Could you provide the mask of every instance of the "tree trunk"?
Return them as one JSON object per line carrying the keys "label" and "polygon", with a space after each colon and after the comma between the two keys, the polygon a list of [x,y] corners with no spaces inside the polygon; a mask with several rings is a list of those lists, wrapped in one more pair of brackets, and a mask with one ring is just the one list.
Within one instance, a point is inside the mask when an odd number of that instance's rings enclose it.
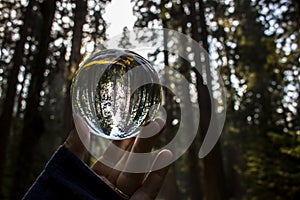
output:
{"label": "tree trunk", "polygon": [[[179,197],[179,190],[178,188],[176,175],[175,164],[171,165],[167,176],[166,176],[164,196],[165,200],[171,200],[175,199]],[[166,132],[161,135],[167,135],[166,140],[169,142],[172,136],[172,125],[171,125],[173,117],[173,108],[172,103],[166,103],[165,107],[167,116],[166,123],[167,127],[165,128]],[[167,32],[162,33],[164,34],[164,63],[165,67],[169,66],[169,55],[167,45],[168,41],[168,37]],[[174,102],[173,96],[171,92],[164,88],[165,96],[165,102]],[[167,24],[165,20],[163,20],[163,27],[167,29]],[[167,67],[166,69],[164,73],[168,73]],[[166,77],[164,81],[167,82],[168,78]],[[164,84],[168,85],[167,83]],[[167,75],[164,76],[168,76],[168,74]]]}
{"label": "tree trunk", "polygon": [[164,198],[165,200],[169,200],[180,199],[179,192],[177,184],[177,180],[176,175],[175,166],[174,164],[170,166],[168,173],[166,177],[165,186],[164,194]]}
{"label": "tree trunk", "polygon": [[8,85],[4,102],[3,103],[3,109],[2,113],[0,117],[0,147],[1,145],[0,152],[0,160],[1,158],[0,167],[0,187],[1,189],[3,179],[5,163],[6,163],[6,154],[8,141],[12,122],[13,107],[15,102],[16,91],[16,87],[18,83],[18,77],[19,69],[22,63],[22,59],[24,55],[24,46],[28,34],[28,30],[30,26],[30,23],[32,19],[32,9],[36,2],[34,1],[29,1],[24,18],[24,23],[20,30],[20,40],[16,44],[14,52],[14,55],[12,59],[13,66],[9,76],[7,85]]}
{"label": "tree trunk", "polygon": [[66,85],[67,90],[65,97],[64,121],[64,125],[65,133],[68,134],[74,127],[72,115],[72,111],[70,95],[70,89],[72,78],[76,70],[77,69],[82,57],[80,53],[80,51],[82,44],[82,32],[83,26],[85,22],[85,18],[87,13],[87,4],[86,0],[77,0],[76,2],[76,6],[74,20],[73,34],[72,43],[71,56],[70,60],[70,64],[67,70]]}
{"label": "tree trunk", "polygon": [[[187,162],[188,167],[189,179],[189,192],[191,200],[201,200],[203,195],[202,188],[199,187],[202,185],[201,178],[201,172],[200,161],[198,158],[198,154],[197,150],[199,146],[199,141],[196,136],[193,142],[189,148],[187,152],[188,164]],[[191,83],[191,68],[190,64],[187,60],[183,59],[182,58],[180,64],[181,62],[180,70],[181,74],[183,74],[187,80]],[[183,101],[191,101],[189,88],[182,88],[181,91],[182,92],[181,96],[186,99]],[[194,112],[191,110],[194,109],[186,106],[184,106],[185,109],[183,113],[183,117],[186,118],[192,117],[189,114]],[[186,35],[187,26],[187,19],[182,19],[181,24],[182,33]],[[186,128],[187,133],[191,133],[190,126],[195,126],[195,125],[191,120],[191,125],[187,127]],[[187,54],[186,49],[184,46],[182,50],[184,57],[189,57],[185,54]],[[184,13],[183,6],[181,12]],[[184,40],[180,43],[183,44]]]}
{"label": "tree trunk", "polygon": [[197,145],[198,141],[195,139],[189,148],[187,154],[188,159],[189,185],[189,192],[191,200],[199,200],[203,199],[203,188],[199,187],[202,185],[201,178],[201,169],[199,165],[199,161],[197,148],[195,148],[199,145]]}
{"label": "tree trunk", "polygon": [[[221,153],[220,143],[218,141],[211,152],[205,157],[202,160],[204,179],[204,199],[209,200],[221,200],[227,199],[226,189],[225,178],[223,170],[223,165]],[[205,19],[203,0],[191,0],[190,3],[192,30],[192,38],[197,41],[202,42],[202,46],[208,53],[208,49],[207,36],[208,36]],[[211,104],[209,92],[207,87],[209,86],[203,83],[203,78],[200,73],[194,70],[196,74],[197,80],[198,102],[199,102],[200,114],[199,133],[202,139],[205,138],[208,128],[210,122],[211,114]],[[195,51],[195,61],[197,66],[201,65],[200,52]],[[210,69],[208,65],[205,70],[207,77],[207,82],[211,81],[210,74]],[[199,4],[199,10],[194,6],[197,1]],[[201,32],[198,31],[200,28]],[[196,20],[199,18],[199,21]]]}
{"label": "tree trunk", "polygon": [[24,125],[22,133],[22,138],[20,144],[19,150],[19,154],[17,157],[17,161],[14,180],[11,197],[13,199],[21,199],[21,198],[29,187],[33,178],[31,171],[34,160],[35,150],[39,139],[44,129],[43,120],[38,110],[40,99],[40,93],[44,79],[44,75],[43,74],[46,67],[46,60],[48,53],[48,48],[50,40],[50,34],[55,11],[56,7],[56,1],[45,0],[41,5],[41,13],[42,17],[41,30],[41,35],[39,43],[39,52],[36,57],[35,61],[32,67],[32,77],[29,89],[27,103],[24,120]]}

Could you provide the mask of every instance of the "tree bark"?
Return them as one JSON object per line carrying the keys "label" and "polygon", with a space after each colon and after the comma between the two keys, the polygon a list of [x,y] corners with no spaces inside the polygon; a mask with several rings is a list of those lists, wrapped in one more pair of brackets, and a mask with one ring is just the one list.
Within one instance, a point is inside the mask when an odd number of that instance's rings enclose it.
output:
{"label": "tree bark", "polygon": [[32,167],[34,159],[35,151],[38,141],[42,133],[44,128],[43,121],[42,117],[38,110],[40,99],[40,92],[42,89],[42,85],[44,81],[44,77],[43,73],[46,68],[46,60],[48,53],[48,48],[50,40],[50,34],[55,11],[56,9],[56,1],[45,0],[41,5],[41,13],[42,17],[41,30],[41,35],[39,43],[39,52],[36,57],[35,61],[32,67],[32,77],[29,89],[26,109],[24,119],[24,125],[22,133],[22,138],[20,144],[19,150],[19,154],[17,157],[17,161],[11,197],[13,199],[21,199],[24,194],[29,187],[33,178],[31,172]]}
{"label": "tree bark", "polygon": [[[178,189],[175,166],[174,164],[170,166],[170,168],[168,174],[166,178],[165,185],[164,198],[167,200],[171,200],[175,199],[179,197],[179,189]],[[165,97],[165,102],[169,102],[170,103],[166,103],[165,108],[167,113],[166,126],[167,126],[165,130],[167,131],[162,134],[162,135],[166,135],[167,142],[171,140],[172,133],[172,129],[171,125],[173,117],[173,105],[172,107],[174,101],[173,96],[171,92],[165,88],[164,87]],[[168,33],[164,31],[163,35],[164,39],[164,49],[163,54],[164,52],[164,57],[165,73],[168,73],[167,67],[169,66],[169,54],[167,44],[169,39],[168,38]],[[163,27],[167,29],[167,23],[164,19],[163,22]],[[167,76],[169,75],[165,75],[166,79],[163,81],[167,82],[169,80]],[[168,85],[167,83],[164,84]]]}
{"label": "tree bark", "polygon": [[198,166],[200,165],[199,163],[198,152],[196,147],[198,146],[197,143],[199,141],[195,140],[194,141],[189,148],[187,154],[188,158],[189,180],[189,191],[191,200],[199,200],[203,199],[203,188],[199,187],[202,185],[201,178],[201,168]]}
{"label": "tree bark", "polygon": [[3,104],[4,105],[2,113],[0,117],[0,147],[1,145],[0,152],[0,160],[1,158],[0,167],[0,188],[2,184],[6,159],[7,146],[10,132],[12,121],[13,108],[15,101],[16,91],[16,87],[18,83],[18,75],[20,67],[22,63],[22,59],[24,55],[24,45],[26,41],[26,37],[28,34],[28,30],[30,26],[30,23],[32,19],[32,9],[36,2],[30,0],[25,13],[24,19],[24,23],[20,30],[20,40],[16,44],[14,52],[14,55],[12,59],[13,66],[8,79],[6,95]]}
{"label": "tree bark", "polygon": [[80,51],[82,44],[82,35],[83,31],[82,31],[84,23],[85,23],[85,19],[87,12],[87,4],[86,0],[77,0],[76,2],[76,6],[74,20],[73,34],[72,43],[71,56],[70,60],[70,64],[67,70],[66,85],[67,90],[65,98],[64,120],[64,125],[65,133],[68,134],[74,127],[72,115],[72,111],[70,95],[70,88],[72,79],[75,72],[78,67],[79,63],[80,62],[82,57]]}
{"label": "tree bark", "polygon": [[169,200],[180,199],[177,183],[176,173],[174,164],[170,166],[168,173],[166,177],[165,186],[164,194],[164,198],[165,200]]}
{"label": "tree bark", "polygon": [[[202,185],[201,178],[201,172],[200,161],[198,158],[198,154],[197,150],[199,146],[199,141],[196,136],[193,142],[189,148],[187,152],[188,161],[187,166],[188,164],[189,182],[189,192],[191,200],[201,200],[203,195],[203,193],[202,188],[198,187]],[[191,68],[190,63],[186,60],[182,58],[181,57],[181,62],[180,71],[191,84]],[[189,88],[182,88],[181,90],[182,94],[180,95],[186,100],[183,102],[187,101],[191,101],[190,97]],[[187,27],[186,27],[188,19],[182,19],[181,24],[182,33],[186,35],[187,33]],[[193,113],[192,108],[185,106],[184,105],[185,109],[183,115],[184,118],[188,118],[191,117],[189,113]],[[184,57],[187,57],[186,53],[187,54],[185,46],[182,49]],[[188,126],[187,128],[186,126],[187,133],[191,133],[190,126]],[[191,126],[194,126],[193,122],[191,120]],[[183,6],[181,12],[184,13]],[[183,44],[184,40],[180,43]]]}
{"label": "tree bark", "polygon": [[[202,159],[203,172],[204,176],[204,199],[209,200],[222,200],[227,199],[225,179],[223,168],[223,164],[221,152],[220,144],[221,143],[217,142],[213,149],[207,156]],[[192,25],[191,34],[193,39],[199,42],[202,42],[202,46],[208,53],[208,44],[207,39],[208,35],[206,26],[203,0],[190,0],[191,21]],[[208,89],[208,85],[204,85],[203,78],[200,73],[194,70],[196,74],[197,80],[197,85],[198,99],[200,111],[199,133],[202,139],[205,138],[209,125],[212,111],[210,97]],[[201,65],[200,52],[195,51],[195,61],[197,66]],[[210,69],[209,65],[204,69],[207,76],[207,82],[211,81],[210,74]],[[199,9],[196,9],[195,4],[197,1],[199,5]]]}

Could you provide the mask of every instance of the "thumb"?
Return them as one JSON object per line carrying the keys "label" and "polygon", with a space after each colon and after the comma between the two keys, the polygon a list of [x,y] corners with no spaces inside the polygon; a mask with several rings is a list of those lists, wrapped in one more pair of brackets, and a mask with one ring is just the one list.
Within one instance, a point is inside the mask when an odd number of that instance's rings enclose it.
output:
{"label": "thumb", "polygon": [[83,160],[87,151],[86,147],[89,145],[90,141],[90,134],[89,129],[86,124],[83,118],[76,114],[74,114],[73,117],[76,129],[72,130],[69,135],[65,142],[64,141],[64,146],[67,148],[82,160]]}

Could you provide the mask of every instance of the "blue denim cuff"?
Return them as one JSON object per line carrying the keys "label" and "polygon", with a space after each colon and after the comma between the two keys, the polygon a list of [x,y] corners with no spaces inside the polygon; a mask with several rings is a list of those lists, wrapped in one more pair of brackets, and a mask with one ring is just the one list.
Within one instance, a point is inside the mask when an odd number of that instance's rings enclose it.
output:
{"label": "blue denim cuff", "polygon": [[45,200],[70,199],[75,200],[79,199],[92,200],[124,200],[116,192],[103,181],[84,163],[75,155],[65,147],[61,146],[52,157],[46,166],[44,170],[37,179],[25,195],[23,199],[26,200]]}

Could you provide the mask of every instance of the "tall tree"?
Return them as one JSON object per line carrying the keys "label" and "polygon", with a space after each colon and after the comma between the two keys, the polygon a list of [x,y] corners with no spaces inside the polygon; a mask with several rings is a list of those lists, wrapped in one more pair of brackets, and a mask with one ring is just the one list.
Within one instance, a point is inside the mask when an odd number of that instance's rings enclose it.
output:
{"label": "tall tree", "polygon": [[[224,173],[223,164],[220,146],[218,141],[215,146],[207,156],[202,159],[204,179],[204,198],[213,200],[222,199],[227,199],[226,189],[226,185]],[[209,93],[208,88],[211,84],[211,70],[209,64],[204,70],[207,75],[207,80],[203,80],[203,77],[198,73],[200,72],[195,71],[197,79],[197,87],[198,99],[200,111],[199,133],[203,139],[206,135],[209,126],[211,114],[215,110],[211,110],[212,106],[210,105],[214,102],[211,102]],[[204,49],[209,53],[208,40],[208,35],[206,22],[205,17],[205,9],[204,4],[202,0],[197,1],[193,0],[190,1],[191,23],[191,34],[192,38],[199,42],[201,42]],[[195,51],[195,59],[196,65],[200,66],[201,64],[200,52]],[[204,85],[206,81],[209,85]],[[196,2],[198,6],[196,8]],[[206,63],[210,63],[207,60]]]}
{"label": "tall tree", "polygon": [[16,165],[14,181],[13,188],[11,196],[14,199],[18,199],[22,197],[28,188],[28,186],[32,180],[32,178],[28,172],[31,171],[34,155],[35,149],[37,142],[44,130],[44,123],[40,113],[39,114],[40,93],[42,90],[42,86],[44,79],[44,73],[46,66],[46,60],[48,53],[48,47],[50,40],[50,33],[55,12],[56,8],[56,1],[45,1],[40,4],[41,24],[41,33],[39,39],[39,52],[36,56],[34,64],[31,69],[32,77],[29,89],[26,109],[24,119],[24,125],[22,133],[22,138],[20,144],[18,159],[17,160],[18,164]]}
{"label": "tall tree", "polygon": [[0,186],[3,175],[3,172],[5,164],[6,158],[6,153],[9,135],[10,133],[12,122],[13,107],[15,102],[15,98],[17,89],[18,77],[20,67],[23,63],[22,59],[24,56],[24,44],[26,43],[26,39],[31,29],[30,28],[32,25],[31,21],[34,17],[33,8],[36,2],[31,0],[26,8],[26,12],[24,15],[24,21],[23,25],[20,29],[20,38],[15,45],[14,52],[12,60],[13,65],[11,69],[10,74],[8,78],[7,87],[5,98],[3,104],[4,106],[0,118],[0,127],[1,131],[0,136],[0,143],[1,147],[0,152],[0,157],[2,161],[0,164]]}
{"label": "tall tree", "polygon": [[[189,35],[195,40],[201,43],[206,50],[208,50],[208,46],[207,42],[208,34],[206,28],[204,7],[202,1],[180,1],[180,3],[171,1],[163,1],[159,4],[153,1],[142,4],[140,0],[136,4],[138,5],[135,10],[138,17],[136,25],[149,27],[154,20],[161,19],[163,27],[173,29]],[[204,192],[205,197],[209,199],[224,199],[226,195],[224,176],[223,172],[222,159],[220,152],[219,142],[212,152],[203,161],[205,181]],[[199,147],[199,142],[194,142],[190,148],[188,154],[188,160],[187,162],[191,173],[190,180],[191,178],[190,193],[192,199],[198,199],[202,197],[200,185],[201,185],[200,177],[200,169],[196,166],[200,165],[197,158],[197,147]],[[202,80],[203,80],[199,73],[197,73],[197,80],[198,97],[201,114],[200,133],[204,139],[209,124],[210,112],[210,99],[208,91]],[[177,62],[175,67],[189,79],[191,71],[191,66],[186,62]],[[189,60],[191,63],[196,61],[196,65],[200,65],[199,60],[200,52],[195,52],[196,56],[195,60]],[[189,44],[184,47],[169,47],[172,48],[187,48]],[[210,72],[209,68],[204,70],[206,70],[208,75]],[[185,91],[190,89],[184,88],[180,90]],[[153,9],[142,9],[147,7]],[[182,49],[184,53],[187,49]],[[198,172],[196,176],[194,173]],[[215,192],[217,189],[218,193]]]}
{"label": "tall tree", "polygon": [[[297,56],[297,46],[293,44],[298,36],[299,31],[294,28],[298,22],[297,4],[291,1],[287,2],[279,1],[229,1],[224,4],[216,0],[214,7],[216,16],[212,19],[211,30],[218,43],[219,61],[223,65],[227,84],[230,94],[229,105],[227,115],[227,125],[225,129],[225,148],[229,153],[225,155],[227,161],[231,159],[229,166],[233,166],[230,170],[238,180],[239,191],[231,188],[232,195],[239,199],[243,196],[258,198],[276,198],[280,199],[293,198],[298,188],[296,167],[299,160],[296,151],[290,150],[299,147],[295,134],[294,126],[298,126],[293,119],[297,110],[286,102],[286,88],[290,88],[290,103],[295,101],[292,96],[296,95],[297,82],[292,76],[286,77],[287,74],[298,73],[298,69],[292,66],[294,73],[289,72],[293,58]],[[282,49],[286,42],[295,47],[288,51]],[[285,57],[290,57],[289,61],[285,63]],[[232,160],[233,152],[234,150],[236,158]],[[292,153],[288,155],[287,148]],[[288,78],[291,82],[285,82]],[[289,176],[290,172],[294,175]]]}
{"label": "tall tree", "polygon": [[72,32],[73,32],[72,43],[71,54],[68,68],[66,70],[67,77],[66,78],[66,91],[67,91],[65,96],[64,123],[64,127],[66,134],[68,134],[74,126],[73,125],[71,105],[70,93],[69,93],[71,85],[71,81],[74,74],[82,57],[80,50],[82,46],[83,30],[83,26],[86,21],[86,16],[88,12],[87,7],[87,1],[85,0],[77,0],[76,3],[76,7],[74,13],[74,24]]}
{"label": "tall tree", "polygon": [[123,29],[122,36],[119,42],[119,45],[118,46],[125,49],[134,48],[130,41],[130,34],[129,30],[127,26],[126,25]]}

